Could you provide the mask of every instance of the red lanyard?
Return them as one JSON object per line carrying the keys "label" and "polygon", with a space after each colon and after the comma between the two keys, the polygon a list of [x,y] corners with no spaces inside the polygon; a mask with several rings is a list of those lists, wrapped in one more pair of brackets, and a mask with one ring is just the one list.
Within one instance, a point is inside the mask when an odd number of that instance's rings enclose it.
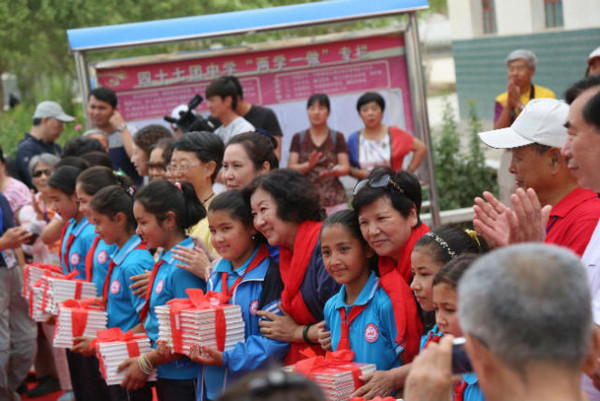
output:
{"label": "red lanyard", "polygon": [[85,262],[86,280],[86,281],[91,282],[93,274],[93,269],[94,255],[99,242],[101,238],[98,234],[94,240],[94,241],[91,247],[86,256]]}
{"label": "red lanyard", "polygon": [[63,261],[68,273],[70,273],[72,270],[69,263],[69,255],[70,249],[75,238],[75,235],[72,233],[70,233],[66,244],[66,251],[63,256],[62,251],[65,237],[69,224],[66,224],[62,230],[61,239],[61,244],[60,253],[59,257],[61,261]]}
{"label": "red lanyard", "polygon": [[454,386],[453,395],[454,395],[453,400],[456,401],[463,401],[464,399],[464,392],[467,386],[467,384],[464,380],[460,382],[459,382]]}
{"label": "red lanyard", "polygon": [[108,300],[108,292],[110,285],[110,279],[115,266],[116,266],[115,262],[111,259],[109,265],[108,270],[103,286],[103,301],[105,309],[106,309],[107,304]]}
{"label": "red lanyard", "polygon": [[442,337],[442,333],[430,332],[424,345],[423,349],[425,349],[430,342],[437,343],[439,342]]}
{"label": "red lanyard", "polygon": [[164,259],[161,260],[155,264],[153,268],[148,286],[145,297],[145,303],[140,313],[140,320],[143,325],[148,315],[149,310],[150,306],[150,301],[152,290],[153,285],[160,267],[164,263]]}
{"label": "red lanyard", "polygon": [[229,298],[231,298],[235,289],[240,283],[247,274],[261,263],[265,258],[269,256],[269,252],[265,247],[261,245],[255,257],[243,275],[238,277],[233,284],[229,290],[227,285],[228,279],[228,273],[223,271],[221,281],[222,293]]}
{"label": "red lanyard", "polygon": [[344,307],[340,308],[341,328],[341,333],[340,340],[338,344],[337,351],[342,350],[350,350],[349,331],[349,326],[360,314],[366,308],[367,304],[363,305],[355,305],[351,307],[350,313],[346,321],[346,308]]}

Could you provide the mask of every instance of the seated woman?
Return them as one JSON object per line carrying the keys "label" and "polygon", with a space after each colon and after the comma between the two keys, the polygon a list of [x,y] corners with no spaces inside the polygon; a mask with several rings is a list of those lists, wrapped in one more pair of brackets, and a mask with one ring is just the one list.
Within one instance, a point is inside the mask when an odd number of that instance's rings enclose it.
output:
{"label": "seated woman", "polygon": [[321,203],[326,209],[328,215],[336,211],[347,209],[347,199],[344,187],[338,177],[348,175],[350,168],[348,157],[348,151],[344,136],[341,132],[332,130],[326,125],[330,112],[330,102],[327,94],[314,94],[308,99],[307,106],[310,128],[294,134],[290,148],[288,167],[305,174],[318,189],[321,196]]}
{"label": "seated woman", "polygon": [[382,96],[374,92],[367,92],[358,99],[356,108],[364,124],[364,128],[351,134],[348,140],[348,147],[351,167],[350,175],[358,179],[365,179],[374,167],[385,165],[396,171],[402,170],[405,156],[412,151],[413,155],[410,163],[406,169],[410,173],[414,173],[423,161],[427,149],[424,143],[398,127],[389,127],[382,123],[383,114],[385,107],[385,102]]}

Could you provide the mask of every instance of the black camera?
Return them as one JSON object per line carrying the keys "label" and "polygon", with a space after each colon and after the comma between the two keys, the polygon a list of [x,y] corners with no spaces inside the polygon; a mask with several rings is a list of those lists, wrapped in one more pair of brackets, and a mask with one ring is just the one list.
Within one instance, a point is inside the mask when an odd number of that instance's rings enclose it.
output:
{"label": "black camera", "polygon": [[180,115],[178,119],[168,116],[163,116],[164,120],[172,124],[175,124],[182,132],[199,131],[207,131],[212,132],[218,127],[212,121],[198,114],[194,114],[193,110],[202,103],[203,99],[201,95],[197,94],[190,100],[187,106],[187,111],[179,111]]}

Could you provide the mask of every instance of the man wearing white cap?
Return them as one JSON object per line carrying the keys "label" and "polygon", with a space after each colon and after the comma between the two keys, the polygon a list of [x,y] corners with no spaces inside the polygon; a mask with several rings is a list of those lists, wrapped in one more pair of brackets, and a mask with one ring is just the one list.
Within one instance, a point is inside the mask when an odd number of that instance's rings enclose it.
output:
{"label": "man wearing white cap", "polygon": [[585,76],[594,75],[600,74],[600,47],[597,47],[596,49],[591,52],[588,58],[587,63],[588,65]]}
{"label": "man wearing white cap", "polygon": [[[595,192],[579,187],[576,177],[571,174],[566,161],[561,154],[561,149],[567,139],[567,130],[564,126],[570,108],[566,103],[552,99],[535,99],[530,101],[510,127],[481,133],[479,135],[482,141],[491,147],[511,150],[512,159],[509,169],[515,176],[515,180],[520,192],[532,187],[537,194],[541,205],[551,205],[548,222],[545,228],[546,232],[545,242],[567,247],[579,255],[583,254],[600,217],[600,200]],[[498,245],[505,245],[515,242],[519,242],[519,238],[509,238],[508,225],[502,212],[506,208],[489,193],[483,195],[489,203],[480,198],[476,199],[474,226],[482,234],[493,240]]]}
{"label": "man wearing white cap", "polygon": [[29,171],[28,164],[32,157],[44,153],[49,153],[60,156],[61,152],[60,146],[55,142],[64,130],[64,123],[75,121],[75,117],[66,114],[58,103],[51,101],[43,101],[37,105],[33,117],[33,125],[30,133],[26,133],[24,138],[19,143],[17,150],[16,161],[17,171],[21,180],[29,187],[33,189],[33,185]]}

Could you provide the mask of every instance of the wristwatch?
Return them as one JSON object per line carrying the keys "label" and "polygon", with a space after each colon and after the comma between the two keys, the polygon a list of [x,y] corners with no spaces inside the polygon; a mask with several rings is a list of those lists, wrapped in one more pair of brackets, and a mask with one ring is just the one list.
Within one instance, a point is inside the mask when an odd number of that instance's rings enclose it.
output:
{"label": "wristwatch", "polygon": [[126,124],[121,124],[120,126],[116,128],[116,132],[122,133],[121,132],[126,129]]}

